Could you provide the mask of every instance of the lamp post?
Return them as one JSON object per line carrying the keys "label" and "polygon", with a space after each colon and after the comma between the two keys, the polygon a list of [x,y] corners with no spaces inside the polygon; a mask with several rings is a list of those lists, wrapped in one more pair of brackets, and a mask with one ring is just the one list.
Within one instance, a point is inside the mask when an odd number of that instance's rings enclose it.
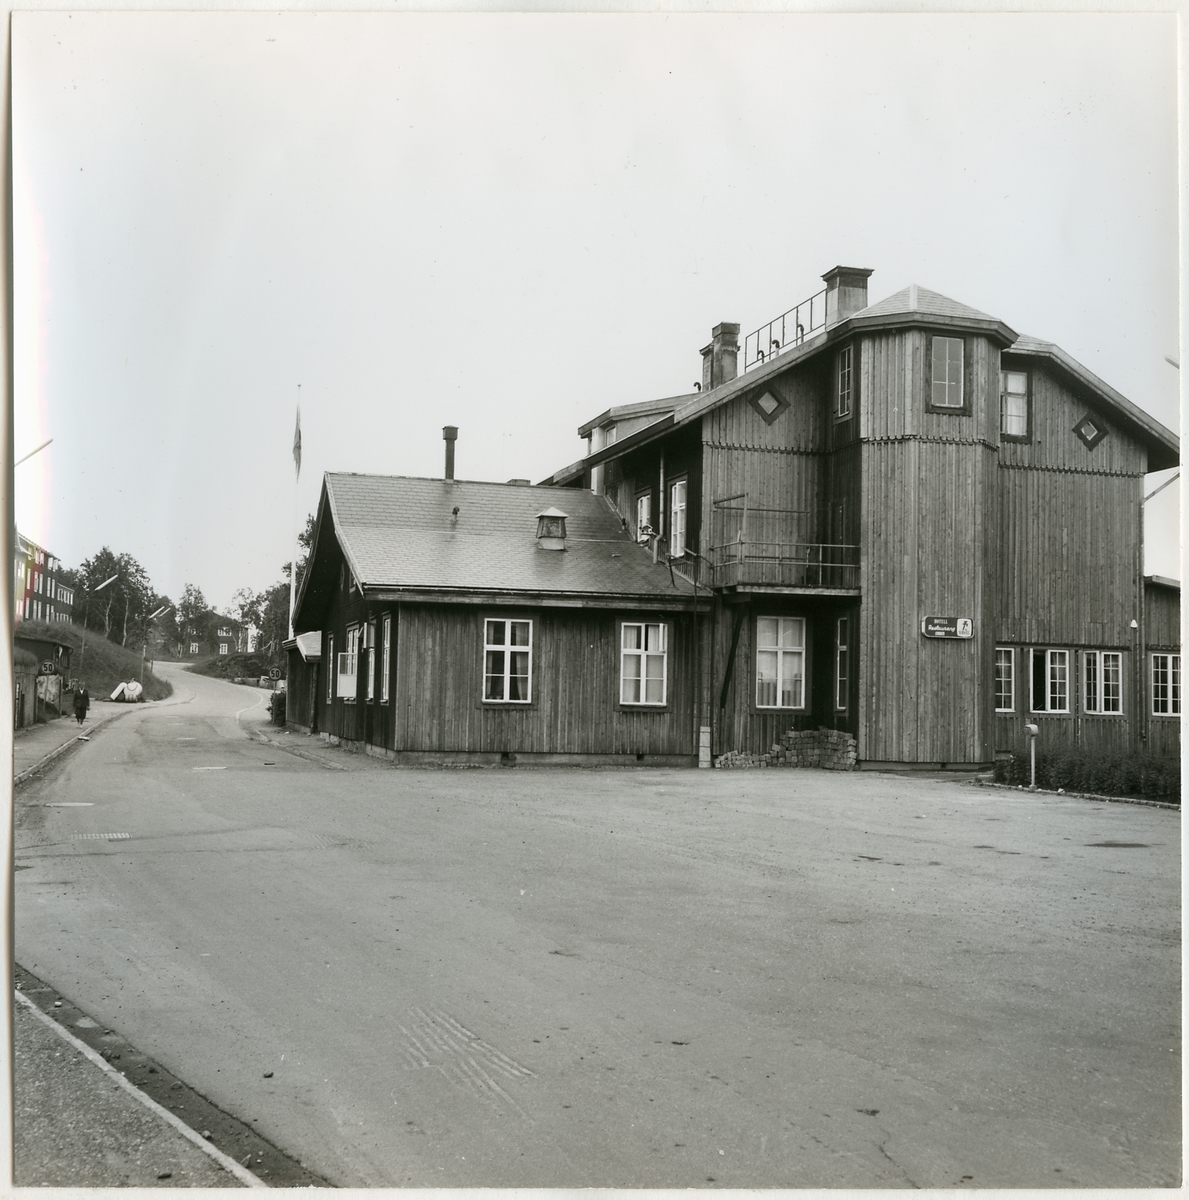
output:
{"label": "lamp post", "polygon": [[119,578],[117,573],[92,589],[87,589],[86,594],[88,602],[84,607],[84,627],[81,638],[80,660],[77,678],[81,683],[83,674],[83,665],[85,661],[85,636],[87,628],[87,623],[89,604],[89,598],[101,591]]}
{"label": "lamp post", "polygon": [[140,682],[143,688],[143,681],[145,665],[145,660],[147,648],[147,640],[149,635],[150,623],[157,617],[171,610],[172,605],[163,605],[146,618],[145,637],[142,647],[142,659],[140,677]]}

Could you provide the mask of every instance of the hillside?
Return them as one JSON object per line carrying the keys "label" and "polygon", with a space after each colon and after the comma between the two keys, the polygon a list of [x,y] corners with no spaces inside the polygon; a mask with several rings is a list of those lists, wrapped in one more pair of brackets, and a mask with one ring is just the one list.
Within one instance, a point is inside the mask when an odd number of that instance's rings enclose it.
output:
{"label": "hillside", "polygon": [[[104,638],[100,632],[86,631],[85,650],[80,668],[80,650],[84,630],[72,624],[51,624],[26,618],[16,626],[15,637],[52,639],[73,648],[71,676],[85,682],[93,699],[108,697],[119,683],[141,678],[142,661],[139,649],[125,648]],[[171,685],[151,674],[146,665],[143,679],[146,699],[163,699],[172,693]]]}
{"label": "hillside", "polygon": [[255,652],[250,654],[217,655],[197,660],[191,660],[194,664],[192,668],[194,673],[218,678],[231,679],[242,677],[254,679],[268,675],[270,667],[269,657],[266,653]]}

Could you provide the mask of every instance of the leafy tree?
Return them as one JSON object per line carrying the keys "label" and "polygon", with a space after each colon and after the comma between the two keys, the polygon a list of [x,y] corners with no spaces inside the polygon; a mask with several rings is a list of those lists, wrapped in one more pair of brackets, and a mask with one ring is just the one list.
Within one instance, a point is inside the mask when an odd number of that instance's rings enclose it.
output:
{"label": "leafy tree", "polygon": [[176,619],[178,634],[179,654],[186,640],[208,640],[212,632],[212,622],[217,619],[207,602],[200,588],[196,585],[187,582],[177,606],[177,615]]}
{"label": "leafy tree", "polygon": [[[76,617],[81,615],[89,627],[102,628],[105,637],[126,646],[130,632],[134,637],[141,632],[155,596],[146,571],[132,556],[126,553],[116,554],[107,545],[84,563],[74,575]],[[100,591],[95,589],[113,577],[113,581]]]}

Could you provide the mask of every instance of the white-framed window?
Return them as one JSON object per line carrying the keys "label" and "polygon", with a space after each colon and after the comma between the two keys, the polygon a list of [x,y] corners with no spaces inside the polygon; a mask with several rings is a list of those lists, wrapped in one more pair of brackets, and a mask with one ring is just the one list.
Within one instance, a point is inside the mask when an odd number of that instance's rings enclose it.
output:
{"label": "white-framed window", "polygon": [[995,693],[995,711],[1000,712],[1015,712],[1014,675],[1014,647],[996,647],[995,654],[994,685]]}
{"label": "white-framed window", "polygon": [[364,653],[364,664],[366,672],[366,693],[368,702],[374,700],[375,690],[375,623],[373,619],[366,625],[366,641]]}
{"label": "white-framed window", "polygon": [[199,652],[199,643],[195,642],[191,642],[189,648],[189,653],[192,655],[197,655]]}
{"label": "white-framed window", "polygon": [[1181,709],[1180,655],[1169,653],[1153,653],[1151,657],[1152,709],[1153,715],[1180,715]]}
{"label": "white-framed window", "polygon": [[623,622],[621,637],[621,703],[627,705],[665,705],[667,701],[667,626],[663,623]]}
{"label": "white-framed window", "polygon": [[670,554],[674,557],[681,557],[686,551],[687,481],[683,479],[672,483],[670,490]]}
{"label": "white-framed window", "polygon": [[382,630],[381,685],[381,702],[386,704],[389,700],[389,680],[391,660],[391,614],[386,614],[383,619]]}
{"label": "white-framed window", "polygon": [[805,622],[804,618],[770,617],[761,616],[756,619],[756,707],[761,708],[798,709],[805,708],[804,668],[805,652]]}
{"label": "white-framed window", "polygon": [[1069,651],[1054,649],[1033,649],[1032,654],[1031,689],[1031,712],[1069,713],[1070,709],[1069,698]]}
{"label": "white-framed window", "polygon": [[357,687],[360,640],[360,629],[357,625],[347,628],[346,641],[346,649],[338,654],[336,691],[338,696],[346,702],[354,702],[357,697]]}
{"label": "white-framed window", "polygon": [[219,655],[227,655],[229,652],[228,642],[219,642]]}
{"label": "white-framed window", "polygon": [[964,343],[962,338],[933,336],[932,343],[931,402],[935,408],[962,408],[964,404],[963,387]]}
{"label": "white-framed window", "polygon": [[837,382],[834,415],[837,420],[849,418],[852,412],[853,384],[853,346],[845,346],[837,355]]}
{"label": "white-framed window", "polygon": [[486,618],[484,624],[484,682],[483,699],[488,702],[531,703],[532,621],[527,619]]}
{"label": "white-framed window", "polygon": [[328,635],[327,661],[327,702],[334,700],[335,668],[335,662],[334,639],[333,634]]}
{"label": "white-framed window", "polygon": [[835,690],[835,709],[844,712],[848,707],[849,683],[849,618],[842,617],[837,619],[836,636]]}
{"label": "white-framed window", "polygon": [[217,636],[221,638],[226,638],[231,636],[231,629],[224,627],[220,627],[217,632]]}
{"label": "white-framed window", "polygon": [[636,497],[636,537],[639,542],[647,542],[651,525],[651,493],[645,493]]}
{"label": "white-framed window", "polygon": [[1084,651],[1083,656],[1084,688],[1084,710],[1089,713],[1110,714],[1122,714],[1122,652],[1100,651]]}
{"label": "white-framed window", "polygon": [[1026,440],[1029,432],[1028,409],[1028,372],[1010,371],[1005,370],[1001,372],[1000,404],[1001,416],[1000,431],[1002,436],[1013,439]]}

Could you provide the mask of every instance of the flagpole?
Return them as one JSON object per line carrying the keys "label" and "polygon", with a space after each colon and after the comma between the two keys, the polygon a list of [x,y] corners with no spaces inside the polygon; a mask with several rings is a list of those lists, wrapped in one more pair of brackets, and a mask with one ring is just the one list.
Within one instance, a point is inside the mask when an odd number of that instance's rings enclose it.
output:
{"label": "flagpole", "polygon": [[298,492],[298,484],[300,476],[301,458],[300,397],[301,385],[299,383],[295,431],[293,446],[293,454],[295,466],[294,517],[295,540],[290,575],[289,621],[289,640],[294,639],[294,621],[296,576],[300,547],[300,536],[301,530],[297,528],[300,521],[300,508]]}

